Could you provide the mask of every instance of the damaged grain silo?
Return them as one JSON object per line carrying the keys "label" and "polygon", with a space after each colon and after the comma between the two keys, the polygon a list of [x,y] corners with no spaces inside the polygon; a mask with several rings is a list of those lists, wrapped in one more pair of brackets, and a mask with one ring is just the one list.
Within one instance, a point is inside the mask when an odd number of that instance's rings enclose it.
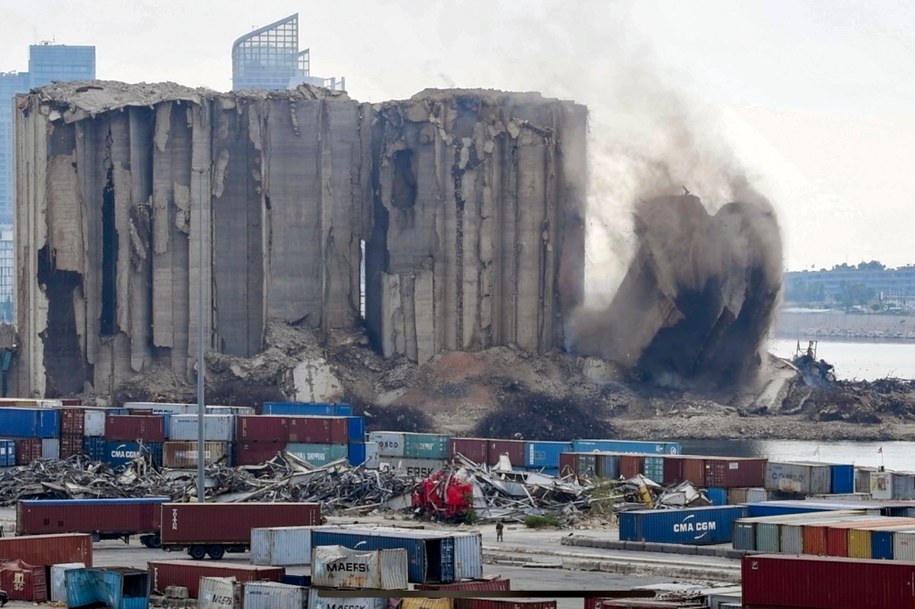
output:
{"label": "damaged grain silo", "polygon": [[[194,376],[199,324],[204,323],[207,349],[248,358],[261,352],[269,319],[304,325],[324,336],[331,330],[359,328],[363,296],[368,330],[378,350],[422,362],[445,349],[473,350],[512,342],[532,351],[547,351],[563,343],[563,315],[582,300],[586,110],[582,106],[534,96],[470,91],[425,92],[410,100],[373,106],[305,85],[293,91],[215,93],[171,84],[141,85],[95,81],[52,85],[17,98],[16,149],[18,327],[21,341],[15,379],[20,395],[66,395],[90,389],[108,393],[136,373],[162,368],[185,380]],[[202,286],[206,304],[203,321],[196,314]],[[365,243],[365,279],[360,275]]]}

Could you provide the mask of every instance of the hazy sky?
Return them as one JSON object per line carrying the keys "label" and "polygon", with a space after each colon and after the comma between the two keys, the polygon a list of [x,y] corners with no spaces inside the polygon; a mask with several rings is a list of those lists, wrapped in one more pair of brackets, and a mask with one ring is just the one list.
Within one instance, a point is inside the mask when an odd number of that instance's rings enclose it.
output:
{"label": "hazy sky", "polygon": [[[677,157],[677,144],[664,136],[668,120],[687,120],[701,147],[744,168],[751,181],[776,206],[785,242],[785,267],[792,270],[877,259],[894,266],[915,262],[915,214],[915,2],[782,1],[654,2],[499,0],[423,1],[283,0],[57,0],[47,3],[0,0],[0,71],[27,69],[27,45],[43,41],[96,45],[98,78],[134,82],[172,81],[227,91],[231,86],[230,44],[247,31],[299,12],[301,46],[310,48],[314,76],[346,76],[349,95],[363,101],[405,98],[426,87],[476,87],[537,91],[587,104],[592,112],[591,147],[599,173],[602,150],[633,148]],[[614,200],[617,173],[597,174],[591,203],[626,220],[626,201]],[[685,185],[713,206],[720,205],[697,178]]]}

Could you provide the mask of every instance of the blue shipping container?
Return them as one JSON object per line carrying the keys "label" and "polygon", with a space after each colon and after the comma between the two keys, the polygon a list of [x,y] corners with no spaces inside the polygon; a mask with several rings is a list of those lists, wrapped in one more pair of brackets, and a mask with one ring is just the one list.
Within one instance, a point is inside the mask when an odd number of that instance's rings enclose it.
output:
{"label": "blue shipping container", "polygon": [[90,436],[83,439],[83,451],[92,461],[105,461],[105,454],[106,442],[104,437],[96,436]]}
{"label": "blue shipping container", "polygon": [[527,468],[556,468],[558,472],[559,462],[559,455],[564,452],[572,452],[572,442],[538,441],[530,441],[525,443],[525,459],[524,466]]}
{"label": "blue shipping container", "polygon": [[620,539],[626,541],[641,541],[677,544],[702,545],[726,543],[732,541],[732,529],[736,520],[746,516],[746,509],[742,506],[708,506],[706,507],[665,510],[645,510],[622,512],[619,516]]}
{"label": "blue shipping container", "polygon": [[872,559],[894,560],[894,535],[895,531],[889,530],[875,530],[871,532]]}
{"label": "blue shipping container", "polygon": [[365,436],[365,417],[347,416],[348,442],[353,443],[364,443],[366,439]]}
{"label": "blue shipping container", "polygon": [[281,577],[281,583],[285,584],[298,586],[305,587],[311,587],[311,575],[298,575],[286,574]]}
{"label": "blue shipping container", "polygon": [[749,517],[763,517],[840,510],[864,510],[869,514],[881,515],[886,509],[878,503],[872,502],[867,502],[804,500],[787,500],[783,501],[771,501],[746,504]]}
{"label": "blue shipping container", "polygon": [[358,466],[364,463],[366,459],[366,447],[364,443],[350,443],[348,446],[347,460],[351,466]]}
{"label": "blue shipping container", "polygon": [[478,579],[482,577],[482,540],[480,532],[454,533],[431,531],[408,531],[399,529],[326,527],[312,529],[311,546],[340,545],[348,548],[369,551],[384,549],[406,548],[408,556],[408,580],[412,583],[447,583],[465,579]]}
{"label": "blue shipping container", "polygon": [[150,589],[149,572],[125,568],[82,568],[67,570],[64,575],[67,593],[67,606],[72,607],[99,606],[99,604],[116,609],[147,609],[149,605],[149,595]]}
{"label": "blue shipping container", "polygon": [[0,412],[0,429],[5,435],[20,438],[40,438],[44,439],[59,438],[60,434],[60,414],[58,410],[48,409],[2,408]]}
{"label": "blue shipping container", "polygon": [[718,506],[727,505],[727,488],[710,487],[705,490],[706,497],[712,502],[712,505]]}
{"label": "blue shipping container", "polygon": [[831,494],[846,494],[854,492],[854,481],[855,475],[854,470],[854,466],[850,464],[830,464],[831,474]]}
{"label": "blue shipping container", "polygon": [[352,405],[345,403],[317,403],[295,402],[264,402],[262,408],[261,414],[284,415],[315,416],[352,416]]}
{"label": "blue shipping container", "polygon": [[[136,442],[121,442],[114,441],[110,442],[105,442],[104,456],[102,460],[114,467],[119,467],[127,464],[135,459],[140,455],[141,445]],[[163,443],[146,443],[143,447],[152,458],[153,463],[160,466],[162,462],[163,447]]]}
{"label": "blue shipping container", "polygon": [[11,467],[16,465],[16,441],[11,439],[0,439],[0,467]]}
{"label": "blue shipping container", "polygon": [[573,452],[605,452],[628,453],[657,454],[682,454],[682,449],[680,443],[674,442],[630,441],[625,440],[591,439],[589,440],[574,440],[573,445]]}

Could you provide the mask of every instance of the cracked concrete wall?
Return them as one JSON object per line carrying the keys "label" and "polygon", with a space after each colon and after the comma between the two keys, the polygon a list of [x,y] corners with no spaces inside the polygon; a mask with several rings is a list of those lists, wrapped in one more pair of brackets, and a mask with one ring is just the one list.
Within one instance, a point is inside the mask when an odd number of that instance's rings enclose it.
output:
{"label": "cracked concrete wall", "polygon": [[[136,373],[163,368],[191,381],[195,375],[199,327],[205,329],[205,349],[248,358],[262,351],[268,319],[307,325],[326,337],[334,329],[355,329],[362,321],[362,248],[365,243],[365,325],[376,349],[423,363],[444,350],[473,350],[512,344],[540,354],[564,345],[564,315],[581,301],[583,281],[586,108],[529,94],[470,91],[426,91],[409,100],[373,106],[303,84],[296,91],[219,93],[166,83],[147,85],[94,81],[52,84],[16,100],[18,324],[22,354],[15,370],[19,394],[64,395],[90,389],[109,392]],[[201,298],[206,304],[202,320],[196,308]]]}
{"label": "cracked concrete wall", "polygon": [[380,104],[374,141],[375,175],[375,228],[367,247],[367,326],[373,343],[385,356],[403,355],[420,363],[445,350],[478,350],[497,345],[514,345],[539,354],[564,345],[564,315],[580,303],[583,293],[584,228],[583,215],[586,186],[586,107],[577,104],[546,99],[537,94],[513,94],[489,91],[425,91],[406,101]]}

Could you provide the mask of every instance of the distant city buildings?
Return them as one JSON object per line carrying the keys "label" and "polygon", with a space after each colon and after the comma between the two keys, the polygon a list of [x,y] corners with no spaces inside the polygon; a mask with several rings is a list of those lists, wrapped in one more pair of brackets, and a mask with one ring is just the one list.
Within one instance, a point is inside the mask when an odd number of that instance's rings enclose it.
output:
{"label": "distant city buildings", "polygon": [[915,308],[915,265],[896,268],[886,268],[878,262],[862,263],[857,266],[839,265],[830,270],[787,272],[784,276],[785,297],[788,302],[818,305],[824,304],[839,305],[845,308],[869,308],[873,310],[895,310],[902,311]]}
{"label": "distant city buildings", "polygon": [[0,320],[11,320],[14,296],[15,274],[13,266],[14,202],[13,169],[13,99],[16,94],[28,92],[32,88],[44,86],[54,81],[64,81],[94,79],[96,72],[95,46],[77,46],[43,43],[29,46],[28,72],[0,72]]}
{"label": "distant city buildings", "polygon": [[310,72],[310,49],[299,51],[298,28],[298,14],[294,14],[286,18],[256,30],[239,38],[233,43],[232,52],[233,91],[252,88],[261,89],[291,89],[304,82],[334,90],[345,90],[345,78],[325,78],[312,76]]}

